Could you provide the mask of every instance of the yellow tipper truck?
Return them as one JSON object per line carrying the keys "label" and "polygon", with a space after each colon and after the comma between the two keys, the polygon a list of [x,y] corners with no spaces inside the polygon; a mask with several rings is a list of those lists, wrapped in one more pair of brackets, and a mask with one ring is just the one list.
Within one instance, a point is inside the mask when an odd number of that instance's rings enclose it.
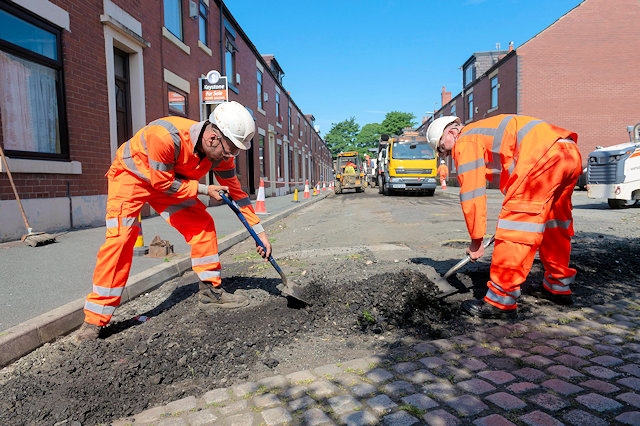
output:
{"label": "yellow tipper truck", "polygon": [[394,137],[382,135],[379,142],[377,168],[378,166],[378,180],[379,192],[385,195],[389,195],[395,192],[419,192],[433,197],[437,184],[437,159],[434,149],[427,141],[426,137],[413,130],[405,130],[400,136]]}

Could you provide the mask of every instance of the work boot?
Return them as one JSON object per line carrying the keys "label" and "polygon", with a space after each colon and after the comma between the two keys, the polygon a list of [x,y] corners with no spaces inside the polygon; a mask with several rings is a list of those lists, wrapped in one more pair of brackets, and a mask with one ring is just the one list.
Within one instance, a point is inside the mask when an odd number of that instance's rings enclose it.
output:
{"label": "work boot", "polygon": [[100,331],[102,327],[84,322],[72,338],[77,343],[88,341],[94,341],[99,337]]}
{"label": "work boot", "polygon": [[237,294],[228,293],[221,287],[214,287],[213,285],[202,283],[199,284],[199,305],[200,309],[206,311],[218,308],[227,309],[232,309],[247,306],[249,303],[248,299],[244,296]]}
{"label": "work boot", "polygon": [[517,319],[517,308],[512,310],[503,310],[487,303],[483,300],[477,300],[469,300],[463,301],[461,307],[467,313],[472,316],[484,319]]}
{"label": "work boot", "polygon": [[535,295],[550,301],[558,305],[569,306],[573,304],[573,300],[571,294],[556,294],[549,291],[545,286],[541,286],[539,291],[535,292]]}

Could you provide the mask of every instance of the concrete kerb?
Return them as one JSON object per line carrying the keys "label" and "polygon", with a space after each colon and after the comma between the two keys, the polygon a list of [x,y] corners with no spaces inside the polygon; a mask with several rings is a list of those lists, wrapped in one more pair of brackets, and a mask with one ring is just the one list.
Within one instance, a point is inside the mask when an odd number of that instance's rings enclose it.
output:
{"label": "concrete kerb", "polygon": [[[0,339],[0,368],[4,367],[41,346],[73,331],[81,325],[84,319],[84,298],[81,298],[1,332]],[[166,281],[177,277],[191,269],[191,261],[189,255],[179,255],[170,260],[130,277],[123,293],[122,304],[158,287]],[[267,218],[261,216],[261,222],[265,228],[271,223],[284,218],[299,210],[324,198],[329,194],[322,194],[278,213],[271,215]],[[223,238],[219,242],[219,253],[222,253],[251,236],[246,230],[242,229]]]}

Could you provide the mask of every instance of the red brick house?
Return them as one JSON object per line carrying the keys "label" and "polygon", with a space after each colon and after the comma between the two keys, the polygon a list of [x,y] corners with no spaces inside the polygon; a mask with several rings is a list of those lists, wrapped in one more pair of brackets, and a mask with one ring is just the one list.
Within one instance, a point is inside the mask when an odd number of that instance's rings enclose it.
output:
{"label": "red brick house", "polygon": [[[509,46],[509,50],[474,53],[463,66],[463,91],[453,97],[443,87],[442,94],[442,107],[434,113],[435,118],[445,115],[456,115],[467,122],[503,113],[514,113],[535,116],[578,133],[578,142],[585,166],[589,154],[598,145],[606,146],[629,141],[627,126],[640,122],[640,61],[637,56],[640,51],[640,2],[636,0],[585,0],[519,47]],[[425,132],[433,116],[420,125]]]}
{"label": "red brick house", "polygon": [[[107,183],[104,176],[118,147],[149,121],[167,115],[179,115],[195,120],[205,120],[216,104],[207,103],[202,81],[213,70],[227,79],[228,88],[223,100],[237,100],[248,108],[255,119],[257,130],[251,149],[238,157],[237,172],[246,191],[255,195],[262,177],[267,196],[283,195],[302,188],[306,179],[312,182],[331,174],[332,164],[331,154],[315,128],[313,115],[304,113],[289,95],[283,83],[284,74],[274,56],[260,54],[221,0],[8,0],[0,2],[0,24],[5,29],[0,38],[0,141],[31,225],[36,229],[50,232],[75,227],[103,225]],[[3,164],[0,168],[0,242],[18,238],[26,232]]]}

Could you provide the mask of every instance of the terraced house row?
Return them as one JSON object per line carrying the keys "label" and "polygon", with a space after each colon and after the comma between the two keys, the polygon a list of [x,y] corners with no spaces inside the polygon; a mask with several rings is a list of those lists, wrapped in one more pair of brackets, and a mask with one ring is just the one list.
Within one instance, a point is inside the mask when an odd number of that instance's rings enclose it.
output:
{"label": "terraced house row", "polygon": [[[284,72],[273,55],[260,54],[221,0],[6,0],[0,2],[0,141],[8,160],[8,165],[33,229],[51,231],[103,224],[107,189],[106,173],[117,148],[148,122],[161,116],[176,115],[196,120],[204,120],[219,102],[235,100],[246,106],[254,117],[257,129],[251,149],[237,157],[237,173],[246,192],[255,196],[262,178],[267,197],[284,195],[332,173],[331,153],[315,127],[313,115],[304,113],[287,91],[283,83]],[[14,240],[25,233],[25,227],[8,179],[0,179],[0,241]],[[203,184],[213,180],[211,173]]]}

